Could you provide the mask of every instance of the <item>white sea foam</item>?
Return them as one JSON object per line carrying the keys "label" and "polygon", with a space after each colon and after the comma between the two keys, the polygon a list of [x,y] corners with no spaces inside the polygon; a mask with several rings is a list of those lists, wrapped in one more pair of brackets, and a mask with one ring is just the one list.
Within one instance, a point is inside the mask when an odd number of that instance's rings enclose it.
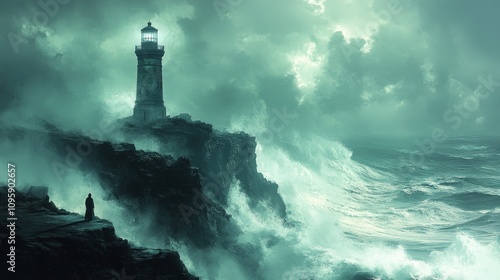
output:
{"label": "white sea foam", "polygon": [[458,150],[463,150],[468,151],[477,150],[486,149],[489,147],[485,146],[468,145],[461,145],[455,148]]}
{"label": "white sea foam", "polygon": [[[340,262],[353,263],[382,278],[405,279],[412,277],[419,279],[495,279],[484,277],[489,276],[499,277],[500,269],[497,264],[500,255],[497,243],[481,244],[471,236],[462,233],[455,238],[453,231],[441,232],[441,228],[448,227],[468,221],[478,217],[479,213],[461,210],[442,202],[426,200],[414,205],[409,204],[402,208],[392,207],[387,204],[391,191],[395,192],[398,188],[391,184],[376,182],[386,179],[382,173],[359,165],[347,156],[333,157],[339,154],[349,155],[349,152],[339,151],[330,155],[323,148],[318,154],[308,150],[308,155],[315,156],[315,166],[320,168],[313,171],[308,162],[298,162],[290,158],[285,151],[278,148],[261,147],[258,157],[259,170],[280,185],[280,191],[294,218],[299,220],[303,226],[297,229],[302,250],[311,253],[312,248],[322,248],[330,253],[318,250],[316,258],[327,258],[334,268]],[[430,252],[427,260],[416,260],[405,251],[405,242],[427,244],[452,244],[443,251]],[[310,238],[317,232],[340,231],[352,232],[363,239],[352,239],[336,234],[339,240]],[[325,273],[321,266],[315,269],[293,269],[281,275],[289,275],[293,272],[308,273],[310,278],[325,279],[325,275],[332,277],[337,274],[331,272]],[[426,186],[425,192],[436,190],[448,192],[454,191],[454,187],[440,184],[452,179],[442,180]],[[338,149],[346,149],[342,146],[331,142],[330,148]],[[390,246],[385,242],[400,242],[402,246],[394,247]],[[312,151],[313,143],[301,143]],[[324,217],[334,217],[329,223]],[[461,258],[464,253],[469,255],[468,259]],[[334,204],[328,208],[328,202]],[[330,255],[334,251],[335,259]],[[483,261],[489,265],[482,265]],[[290,172],[286,170],[301,171]]]}

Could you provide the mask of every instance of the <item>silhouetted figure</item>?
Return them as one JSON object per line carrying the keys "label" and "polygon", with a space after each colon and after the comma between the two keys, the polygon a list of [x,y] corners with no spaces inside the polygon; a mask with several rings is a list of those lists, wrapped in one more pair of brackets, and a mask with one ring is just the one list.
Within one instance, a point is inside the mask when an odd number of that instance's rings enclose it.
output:
{"label": "silhouetted figure", "polygon": [[94,215],[94,203],[90,193],[89,194],[85,202],[86,209],[85,218],[86,221],[90,221],[93,219]]}

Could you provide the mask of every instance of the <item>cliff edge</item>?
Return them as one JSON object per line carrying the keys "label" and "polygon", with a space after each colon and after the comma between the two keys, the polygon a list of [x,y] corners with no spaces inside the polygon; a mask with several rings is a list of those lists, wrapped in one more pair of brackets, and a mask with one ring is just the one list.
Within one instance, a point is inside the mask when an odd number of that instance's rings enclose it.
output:
{"label": "cliff edge", "polygon": [[[188,273],[186,268],[181,261],[178,253],[167,250],[154,250],[135,247],[126,240],[117,237],[112,223],[106,220],[97,218],[89,222],[84,220],[84,216],[59,209],[50,201],[48,196],[41,198],[17,191],[16,196],[16,216],[19,217],[12,230],[15,234],[15,244],[8,244],[7,239],[11,232],[5,232],[6,228],[1,228],[1,242],[2,252],[10,252],[10,246],[15,246],[15,257],[11,258],[15,263],[15,273],[7,272],[6,268],[1,270],[7,275],[1,279],[21,279],[25,280],[54,279],[83,280],[96,279],[199,279]],[[6,220],[7,203],[0,203],[0,219]],[[7,197],[7,187],[0,187],[0,197]]]}

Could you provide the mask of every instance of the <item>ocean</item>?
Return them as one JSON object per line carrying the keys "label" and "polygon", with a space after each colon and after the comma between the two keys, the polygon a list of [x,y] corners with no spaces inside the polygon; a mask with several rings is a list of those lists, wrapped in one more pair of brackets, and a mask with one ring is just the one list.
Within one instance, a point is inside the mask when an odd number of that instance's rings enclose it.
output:
{"label": "ocean", "polygon": [[[378,188],[381,197],[386,197],[385,210],[378,209],[377,214],[390,220],[385,226],[398,233],[389,237],[387,243],[393,238],[399,238],[405,241],[394,241],[402,245],[413,258],[426,261],[431,253],[444,250],[450,246],[458,233],[459,241],[479,242],[486,244],[497,241],[500,231],[500,141],[496,138],[454,138],[441,143],[435,143],[435,150],[431,153],[424,154],[424,158],[410,164],[404,159],[410,159],[411,155],[422,154],[422,150],[411,139],[393,140],[352,141],[346,144],[353,153],[352,160],[372,168],[386,175],[387,188]],[[497,254],[496,259],[500,258]]]}
{"label": "ocean", "polygon": [[227,209],[243,232],[238,242],[260,246],[259,265],[254,277],[238,271],[240,266],[228,253],[226,260],[220,253],[222,267],[206,269],[206,263],[181,253],[189,268],[205,279],[353,279],[500,279],[500,142],[498,138],[450,138],[422,152],[413,138],[392,139],[364,138],[337,141],[317,137],[306,140],[293,139],[285,148],[268,145],[258,145],[257,155],[258,169],[269,179],[279,184],[279,191],[286,204],[290,219],[287,227],[270,212],[258,214],[246,205],[246,199],[235,184],[230,197],[231,202]]}

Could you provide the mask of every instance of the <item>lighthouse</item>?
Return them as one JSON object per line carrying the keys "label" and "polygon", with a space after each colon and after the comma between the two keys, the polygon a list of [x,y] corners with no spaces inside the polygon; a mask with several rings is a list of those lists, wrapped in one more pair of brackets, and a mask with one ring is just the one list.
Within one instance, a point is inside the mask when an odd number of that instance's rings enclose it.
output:
{"label": "lighthouse", "polygon": [[134,120],[140,122],[149,122],[165,118],[166,116],[166,108],[164,105],[163,96],[162,73],[162,58],[164,54],[164,46],[158,45],[158,30],[151,25],[149,21],[147,26],[141,30],[141,45],[135,46],[135,52],[138,61],[137,72],[137,82],[136,99],[133,114]]}

